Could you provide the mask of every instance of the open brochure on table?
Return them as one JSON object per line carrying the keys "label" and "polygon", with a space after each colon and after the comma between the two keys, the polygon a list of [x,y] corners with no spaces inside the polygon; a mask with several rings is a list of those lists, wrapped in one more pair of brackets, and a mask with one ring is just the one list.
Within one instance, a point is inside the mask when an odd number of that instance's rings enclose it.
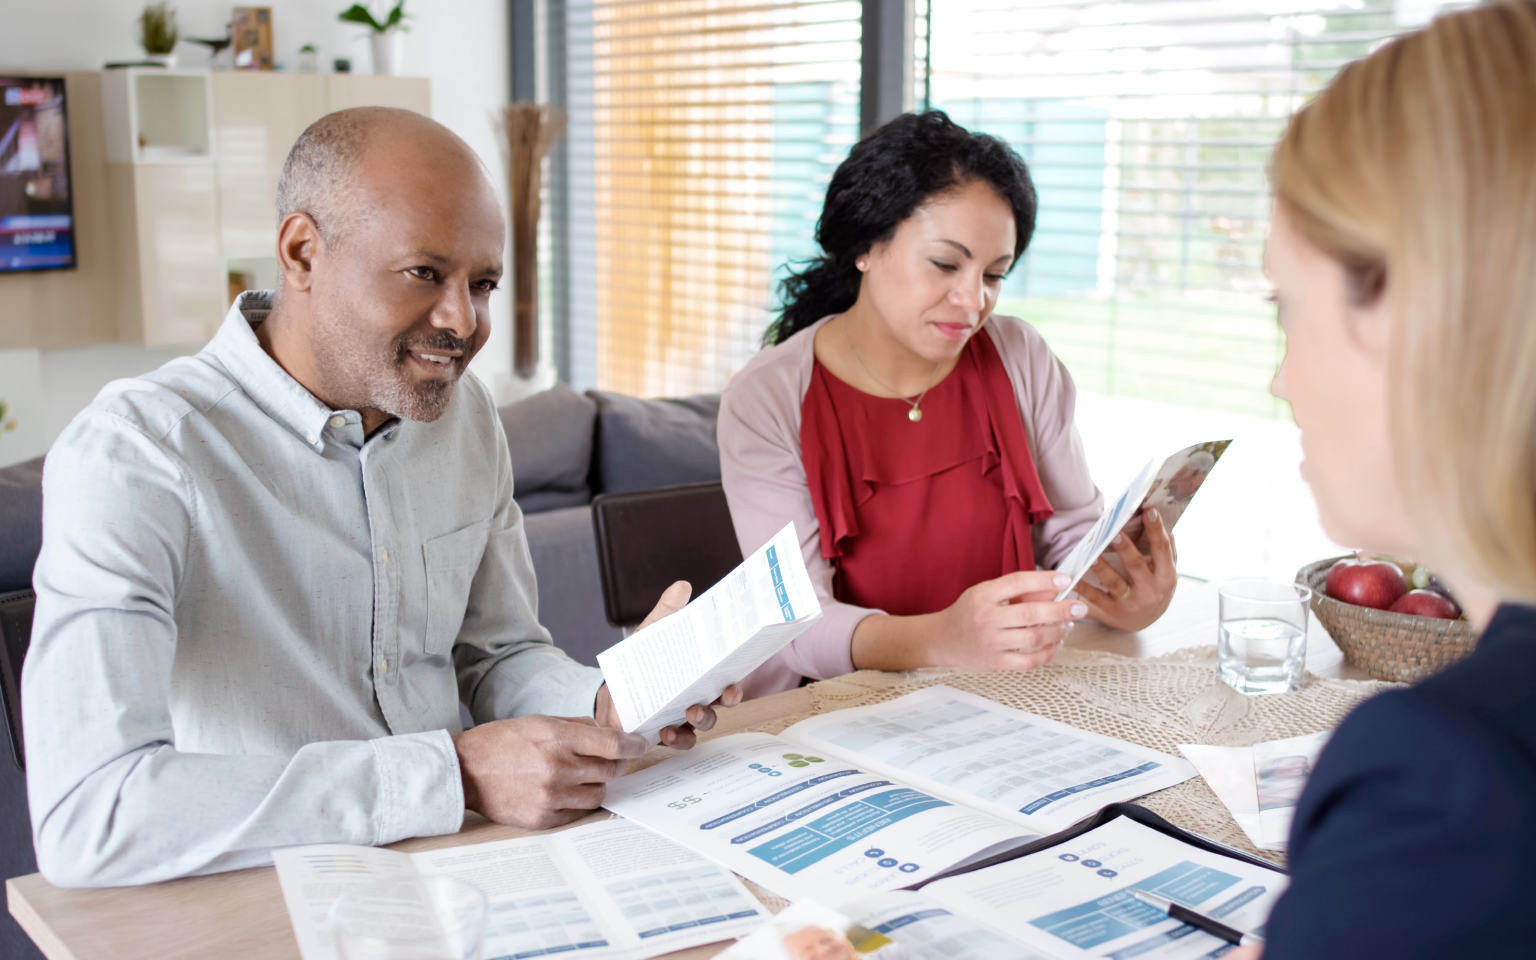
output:
{"label": "open brochure on table", "polygon": [[608,784],[605,806],[690,847],[792,901],[810,898],[836,905],[873,892],[906,887],[1058,831],[1107,805],[1171,786],[1196,775],[1185,760],[1072,727],[945,686],[936,686],[881,704],[832,712],[797,723],[779,735],[743,734],[723,737]]}
{"label": "open brochure on table", "polygon": [[690,850],[631,822],[615,819],[544,835],[407,854],[378,848],[331,844],[284,848],[274,851],[274,862],[303,960],[336,960],[337,954],[327,923],[329,907],[343,892],[370,882],[400,877],[450,875],[478,887],[490,901],[484,957],[489,960],[560,955],[587,960],[639,960],[694,946],[743,936],[761,923],[769,914],[734,876]]}
{"label": "open brochure on table", "polygon": [[713,702],[729,684],[737,683],[821,617],[821,611],[802,558],[792,522],[723,579],[679,611],[665,617],[599,654],[597,659],[624,730],[656,738],[663,727],[683,723],[688,706]]}
{"label": "open brochure on table", "polygon": [[894,960],[1077,960],[1091,957],[1118,960],[1192,960],[1224,954],[1229,945],[1133,898],[1133,887],[1164,896],[1242,931],[1261,934],[1275,900],[1285,888],[1288,879],[1278,871],[1202,849],[1126,817],[1118,817],[1098,827],[1019,858],[925,885],[920,891],[891,891],[864,897],[836,909],[811,901],[799,902],[720,955],[719,960],[798,960],[805,956]]}

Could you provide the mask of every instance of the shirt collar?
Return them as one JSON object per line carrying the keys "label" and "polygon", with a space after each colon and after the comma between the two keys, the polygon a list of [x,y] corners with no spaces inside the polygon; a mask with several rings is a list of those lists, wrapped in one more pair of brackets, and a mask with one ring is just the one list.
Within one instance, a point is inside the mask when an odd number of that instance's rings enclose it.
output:
{"label": "shirt collar", "polygon": [[[338,413],[327,407],[283,369],[263,348],[257,338],[255,328],[267,318],[273,307],[273,291],[247,291],[238,297],[205,351],[222,364],[233,380],[269,416],[289,429],[316,453],[324,453],[327,422]],[[379,431],[380,436],[390,435],[399,428],[399,421],[393,421]],[[357,420],[357,413],[348,410],[344,415],[350,421]]]}

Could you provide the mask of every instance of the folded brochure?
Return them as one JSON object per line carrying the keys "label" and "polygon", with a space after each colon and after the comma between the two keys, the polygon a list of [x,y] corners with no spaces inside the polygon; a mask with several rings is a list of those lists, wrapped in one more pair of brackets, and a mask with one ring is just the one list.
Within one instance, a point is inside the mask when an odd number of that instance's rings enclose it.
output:
{"label": "folded brochure", "polygon": [[1172,455],[1154,472],[1156,459],[1149,460],[1127,487],[1104,512],[1089,532],[1058,565],[1058,571],[1070,577],[1071,583],[1057,593],[1057,601],[1065,599],[1122,529],[1144,554],[1151,549],[1144,534],[1143,514],[1148,509],[1158,509],[1166,530],[1171,531],[1210,472],[1232,441],[1220,440],[1195,444]]}
{"label": "folded brochure", "polygon": [[794,525],[790,523],[722,580],[680,610],[655,622],[599,654],[597,658],[624,730],[655,737],[663,727],[682,723],[688,706],[713,702],[728,685],[741,680],[821,617],[821,609],[802,559]]}

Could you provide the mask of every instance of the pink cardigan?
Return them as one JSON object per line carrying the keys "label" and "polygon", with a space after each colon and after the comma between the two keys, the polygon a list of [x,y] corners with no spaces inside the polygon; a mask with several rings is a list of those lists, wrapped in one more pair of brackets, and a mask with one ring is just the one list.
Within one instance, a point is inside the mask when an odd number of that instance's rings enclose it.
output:
{"label": "pink cardigan", "polygon": [[[795,522],[805,564],[823,610],[823,618],[745,680],[749,698],[795,687],[801,676],[822,679],[852,672],[851,637],[860,619],[881,612],[838,602],[832,596],[833,568],[821,555],[818,526],[803,465],[800,442],[801,408],[813,372],[813,337],[825,319],[776,346],[762,350],[730,381],[722,395],[717,432],[725,491],[743,554],[749,556],[789,521]],[[1033,529],[1036,566],[1053,569],[1099,517],[1104,499],[1090,478],[1083,446],[1074,424],[1075,387],[1069,374],[1035,329],[1019,319],[993,315],[984,326],[1001,356],[1017,398],[1033,458],[1054,515]]]}

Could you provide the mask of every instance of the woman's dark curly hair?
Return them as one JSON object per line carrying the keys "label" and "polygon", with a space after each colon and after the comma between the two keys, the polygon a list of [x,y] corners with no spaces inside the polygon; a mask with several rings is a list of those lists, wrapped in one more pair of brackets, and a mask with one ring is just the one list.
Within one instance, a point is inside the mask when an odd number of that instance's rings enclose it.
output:
{"label": "woman's dark curly hair", "polygon": [[877,244],[890,240],[899,225],[931,198],[975,181],[986,183],[1012,207],[1017,233],[1013,265],[1017,264],[1030,240],[1035,226],[1038,199],[1025,162],[1002,139],[966,130],[939,110],[896,117],[856,144],[831,178],[815,238],[823,252],[786,277],[780,285],[782,309],[763,337],[765,345],[776,345],[824,317],[847,310],[856,302],[861,278],[855,261]]}

